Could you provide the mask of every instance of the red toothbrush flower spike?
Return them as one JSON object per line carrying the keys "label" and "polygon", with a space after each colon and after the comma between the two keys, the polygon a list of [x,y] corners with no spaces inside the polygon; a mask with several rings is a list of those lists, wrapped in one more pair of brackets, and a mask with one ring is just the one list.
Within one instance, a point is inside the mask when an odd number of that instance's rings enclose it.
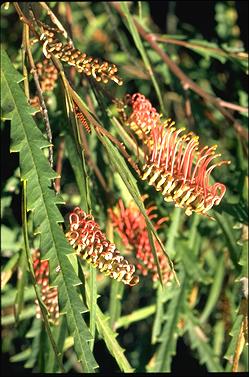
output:
{"label": "red toothbrush flower spike", "polygon": [[137,93],[130,97],[130,104],[132,108],[132,112],[125,122],[136,134],[143,141],[146,159],[143,169],[142,179],[147,180],[149,185],[153,185],[156,189],[162,193],[165,201],[174,201],[176,207],[184,208],[187,215],[191,215],[194,212],[205,215],[214,205],[218,205],[221,201],[226,191],[225,185],[218,182],[210,185],[210,176],[215,167],[219,167],[224,164],[229,164],[230,161],[222,161],[215,163],[211,162],[222,154],[216,154],[217,144],[210,147],[206,146],[200,149],[199,144],[199,137],[190,132],[184,134],[185,128],[176,129],[173,122],[169,119],[162,121],[159,115],[148,100],[142,95]]}
{"label": "red toothbrush flower spike", "polygon": [[112,278],[131,286],[138,284],[139,280],[138,276],[134,276],[135,266],[130,264],[120,253],[114,244],[107,240],[105,235],[101,231],[99,225],[94,221],[94,217],[90,214],[86,214],[83,210],[78,207],[76,207],[69,217],[70,225],[70,229],[66,234],[67,239],[81,257],[104,273]]}
{"label": "red toothbrush flower spike", "polygon": [[[134,253],[136,266],[144,276],[151,272],[153,281],[158,280],[157,266],[156,265],[149,240],[146,224],[145,220],[143,216],[135,205],[131,203],[126,209],[123,202],[120,198],[118,204],[113,210],[109,208],[109,212],[114,228],[118,233],[122,239],[124,245],[129,251]],[[172,275],[167,258],[163,252],[157,240],[154,240],[156,250],[162,274],[163,282],[165,283],[171,279]],[[150,220],[157,218],[157,215],[152,212],[158,208],[156,206],[152,206],[145,210]],[[154,226],[157,231],[161,227],[161,224],[167,220],[167,218],[162,218],[155,223]]]}
{"label": "red toothbrush flower spike", "polygon": [[[34,272],[37,284],[41,286],[42,299],[47,309],[50,314],[50,319],[54,324],[58,324],[59,315],[58,292],[57,287],[49,287],[49,262],[46,260],[42,261],[40,258],[40,251],[37,249],[35,249],[32,255]],[[41,312],[39,304],[37,299],[35,300],[36,308],[36,317],[41,319]]]}

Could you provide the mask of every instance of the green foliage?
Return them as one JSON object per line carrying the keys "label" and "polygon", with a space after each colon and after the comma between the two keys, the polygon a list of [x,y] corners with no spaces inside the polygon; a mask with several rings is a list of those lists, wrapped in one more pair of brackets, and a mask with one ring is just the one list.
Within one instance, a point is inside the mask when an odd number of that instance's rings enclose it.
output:
{"label": "green foliage", "polygon": [[[91,335],[82,317],[81,313],[85,312],[86,308],[79,298],[74,287],[80,283],[66,254],[71,254],[72,250],[67,243],[65,238],[58,224],[62,219],[56,205],[63,202],[60,198],[55,196],[54,191],[49,188],[49,181],[56,177],[56,173],[52,171],[41,149],[49,145],[48,144],[36,126],[30,114],[30,109],[25,100],[24,95],[16,82],[21,81],[19,76],[12,66],[10,61],[4,50],[1,50],[2,101],[3,119],[11,119],[11,138],[12,140],[11,151],[20,153],[20,157],[21,179],[28,181],[27,190],[27,209],[33,211],[35,233],[41,235],[40,246],[43,258],[49,259],[50,267],[51,285],[60,287],[59,302],[62,313],[66,313],[69,330],[75,340],[75,349],[84,370],[89,372],[94,370],[97,365],[90,351],[87,341],[91,340]],[[60,265],[60,273],[56,274],[56,267]]]}
{"label": "green foliage", "polygon": [[[208,39],[196,25],[184,22],[178,2],[169,2],[164,28],[159,28],[153,20],[152,2],[78,2],[20,3],[6,3],[1,6],[1,123],[4,177],[1,187],[2,313],[2,349],[14,367],[19,363],[37,373],[84,372],[178,372],[183,368],[187,370],[189,361],[195,365],[198,372],[248,371],[248,312],[248,145],[247,141],[248,99],[247,90],[248,60],[239,7],[232,1],[218,1],[210,5],[215,25]],[[226,185],[226,196],[209,213],[215,220],[195,214],[188,218],[182,210],[163,200],[162,195],[140,178],[134,164],[141,170],[142,150],[137,145],[131,130],[125,125],[113,100],[138,92],[144,94],[163,117],[175,120],[177,128],[183,127],[199,136],[201,146],[218,144],[221,159],[230,160],[232,164],[214,169],[211,179]],[[154,265],[160,278],[152,282],[151,274],[141,275],[138,286],[130,287],[110,278],[77,256],[65,236],[68,229],[68,215],[76,205],[92,214],[102,230],[139,274],[135,253],[115,231],[107,209],[115,207],[120,197],[127,207],[132,199],[146,224]],[[87,55],[117,65],[119,75],[123,80],[122,87],[110,82],[106,85],[77,71],[65,61],[56,59],[53,53],[47,58],[58,71],[53,90],[38,91],[31,59],[44,66],[44,46],[34,39],[44,31],[38,21],[62,30],[57,36],[64,44],[63,27],[67,31],[75,46]],[[60,313],[58,324],[54,324],[35,276],[31,253],[33,249],[40,249],[41,259],[49,261],[49,287],[57,287]],[[158,242],[170,266],[171,274],[168,283],[163,283],[162,267],[155,248]],[[152,204],[159,219],[164,217],[168,220],[158,229],[145,211]],[[75,103],[92,129],[89,135],[75,114]],[[178,365],[174,362],[180,358],[183,345],[188,351],[187,364]],[[32,105],[39,93],[44,99],[43,109]],[[48,150],[53,150],[53,167],[49,165]],[[36,318],[36,299],[39,304],[42,318]],[[22,12],[30,27],[19,19]],[[53,142],[49,142],[49,124]],[[42,87],[43,78],[38,76]],[[129,105],[125,110],[129,116]]]}
{"label": "green foliage", "polygon": [[149,366],[148,370],[152,372],[169,372],[171,368],[172,357],[176,352],[176,345],[179,331],[177,328],[178,321],[182,312],[185,299],[186,289],[186,280],[182,275],[181,286],[178,290],[176,295],[172,298],[165,313],[165,323],[160,336],[159,341],[161,342],[155,355],[155,360],[152,365]]}

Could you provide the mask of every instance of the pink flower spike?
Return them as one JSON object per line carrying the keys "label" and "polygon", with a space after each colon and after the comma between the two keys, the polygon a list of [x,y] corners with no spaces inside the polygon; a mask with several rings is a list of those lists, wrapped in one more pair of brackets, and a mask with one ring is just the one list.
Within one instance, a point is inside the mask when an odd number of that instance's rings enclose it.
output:
{"label": "pink flower spike", "polygon": [[221,161],[208,167],[212,160],[221,156],[220,154],[215,154],[216,145],[210,147],[206,146],[199,150],[199,137],[192,132],[187,133],[180,135],[185,129],[176,129],[171,119],[161,121],[160,116],[152,106],[149,100],[139,93],[136,93],[129,97],[128,105],[129,103],[132,111],[125,122],[141,141],[145,156],[145,163],[142,169],[141,179],[148,181],[148,184],[154,186],[156,190],[161,192],[165,201],[174,202],[176,207],[185,208],[185,213],[189,216],[194,212],[207,216],[207,211],[211,209],[214,205],[218,205],[225,194],[226,188],[224,184],[218,182],[211,185],[209,182],[211,172],[222,165],[231,163],[228,161]]}

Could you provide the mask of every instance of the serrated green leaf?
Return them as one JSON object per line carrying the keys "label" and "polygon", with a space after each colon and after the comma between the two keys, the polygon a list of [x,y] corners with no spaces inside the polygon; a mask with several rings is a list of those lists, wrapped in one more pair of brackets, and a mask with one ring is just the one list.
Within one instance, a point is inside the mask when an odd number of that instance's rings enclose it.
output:
{"label": "serrated green leaf", "polygon": [[187,319],[186,326],[190,340],[190,344],[191,348],[197,350],[199,356],[199,360],[201,364],[205,363],[209,372],[222,372],[223,370],[219,362],[218,358],[215,354],[213,349],[210,345],[205,335],[202,330],[198,320],[192,315],[188,309],[188,314]]}
{"label": "serrated green leaf", "polygon": [[[108,349],[115,359],[121,370],[126,373],[132,373],[134,370],[129,363],[124,354],[124,350],[119,344],[116,339],[118,334],[113,331],[109,325],[109,317],[105,316],[102,312],[98,305],[96,305],[96,323],[99,334],[100,334],[105,342]],[[90,290],[88,285],[86,283],[86,294],[88,305],[90,305]]]}
{"label": "serrated green leaf", "polygon": [[[188,277],[192,280],[192,279],[196,282],[201,282],[205,284],[209,283],[211,279],[209,274],[203,270],[197,257],[193,250],[189,248],[187,242],[185,241],[179,241],[178,240],[177,245],[178,256],[180,256],[182,262],[186,273]],[[196,245],[198,245],[197,243],[196,241]],[[199,242],[199,246],[200,248],[200,244]]]}
{"label": "serrated green leaf", "polygon": [[[53,327],[52,330],[53,337],[57,346],[58,350],[63,350],[64,348],[64,343],[66,338],[67,332],[66,319],[64,315],[60,320],[60,321],[59,325]],[[54,354],[52,350],[51,344],[47,341],[48,350],[47,355],[45,359],[45,371],[54,373],[59,372],[59,367],[56,359]]]}
{"label": "serrated green leaf", "polygon": [[224,356],[224,358],[228,360],[230,367],[228,366],[229,369],[233,368],[232,367],[233,355],[234,357],[236,347],[238,340],[242,323],[243,321],[243,316],[244,315],[241,314],[237,315],[232,327],[232,328],[229,334],[232,338],[230,342],[227,350]]}
{"label": "serrated green leaf", "polygon": [[89,307],[90,315],[90,329],[93,339],[91,342],[91,348],[93,351],[94,344],[96,325],[96,315],[97,295],[97,287],[96,276],[97,278],[96,268],[91,265],[90,266],[89,286],[90,290],[90,303]]}
{"label": "serrated green leaf", "polygon": [[180,226],[182,211],[182,209],[180,208],[174,208],[171,218],[171,222],[167,232],[167,237],[166,248],[172,258],[174,258],[176,253],[175,248],[175,239],[177,238],[178,234],[178,230]]}
{"label": "serrated green leaf", "polygon": [[248,225],[248,207],[246,201],[241,200],[237,203],[228,203],[224,201],[218,206],[214,208],[213,209],[214,212],[220,214],[224,215],[227,214],[231,215],[234,219],[234,221],[240,222],[245,224]]}
{"label": "serrated green leaf", "polygon": [[169,372],[171,368],[172,357],[176,352],[176,345],[178,334],[177,324],[181,314],[184,300],[186,292],[186,280],[182,277],[181,281],[181,285],[176,291],[174,296],[169,303],[166,315],[167,318],[161,334],[161,343],[156,352],[154,365],[148,367],[148,371],[157,373],[160,372]]}
{"label": "serrated green leaf", "polygon": [[[59,286],[59,299],[60,311],[66,314],[68,327],[71,334],[75,340],[74,347],[84,371],[93,372],[97,364],[90,350],[88,342],[92,337],[81,315],[86,309],[80,299],[74,287],[81,283],[74,271],[67,256],[73,252],[66,239],[58,223],[63,221],[62,217],[56,205],[62,202],[61,198],[54,193],[49,187],[51,180],[58,175],[50,168],[47,160],[41,150],[50,144],[45,140],[30,115],[31,111],[23,92],[17,84],[20,80],[20,76],[13,67],[5,51],[1,50],[1,75],[2,79],[1,84],[3,114],[5,119],[10,119],[12,124],[11,129],[11,152],[20,152],[21,180],[27,180],[27,202],[28,210],[33,211],[36,234],[40,233],[42,258],[49,259],[50,270],[51,286]],[[60,266],[60,272],[56,273],[57,266]]]}
{"label": "serrated green leaf", "polygon": [[248,265],[249,267],[248,260],[248,251],[249,247],[248,240],[245,240],[244,242],[243,240],[242,251],[238,264],[242,266],[242,269],[240,275],[241,278],[246,277],[248,277]]}

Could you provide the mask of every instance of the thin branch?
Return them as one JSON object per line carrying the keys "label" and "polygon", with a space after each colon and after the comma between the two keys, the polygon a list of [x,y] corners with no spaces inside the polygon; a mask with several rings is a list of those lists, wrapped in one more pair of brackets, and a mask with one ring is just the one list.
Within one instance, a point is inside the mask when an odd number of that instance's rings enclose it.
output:
{"label": "thin branch", "polygon": [[30,92],[29,88],[28,73],[27,68],[25,64],[26,53],[25,42],[25,28],[23,28],[22,37],[22,44],[21,48],[22,54],[22,66],[24,81],[24,91],[26,96],[29,102],[30,98]]}
{"label": "thin branch", "polygon": [[[157,53],[167,65],[172,72],[181,82],[182,86],[185,90],[190,89],[192,90],[200,96],[206,101],[216,106],[221,113],[232,123],[236,131],[242,138],[246,138],[248,141],[248,134],[245,128],[233,117],[231,113],[224,108],[225,107],[234,106],[232,104],[210,94],[205,91],[187,76],[185,74],[178,66],[175,62],[171,60],[169,56],[165,53],[157,43],[153,35],[145,30],[134,17],[133,19],[136,27],[139,33],[150,45]],[[124,15],[121,10],[120,5],[116,2],[109,3],[124,17]],[[237,107],[237,105],[234,105],[238,111],[240,107]]]}
{"label": "thin branch", "polygon": [[235,104],[225,101],[221,99],[219,99],[220,106],[231,109],[232,110],[237,111],[242,113],[247,112],[248,112],[248,108]]}
{"label": "thin branch", "polygon": [[60,142],[58,149],[57,159],[56,166],[56,171],[59,176],[55,180],[55,189],[58,194],[60,191],[61,174],[62,172],[62,162],[64,153],[65,145],[64,137]]}
{"label": "thin branch", "polygon": [[32,54],[30,49],[29,34],[29,27],[26,23],[24,26],[25,34],[25,47],[30,65],[31,67],[31,72],[33,75],[37,91],[38,96],[41,104],[42,113],[44,120],[46,132],[48,140],[51,145],[49,147],[49,162],[51,167],[53,167],[53,157],[52,138],[52,134],[49,120],[48,113],[41,88],[40,86],[38,74],[35,65]]}

